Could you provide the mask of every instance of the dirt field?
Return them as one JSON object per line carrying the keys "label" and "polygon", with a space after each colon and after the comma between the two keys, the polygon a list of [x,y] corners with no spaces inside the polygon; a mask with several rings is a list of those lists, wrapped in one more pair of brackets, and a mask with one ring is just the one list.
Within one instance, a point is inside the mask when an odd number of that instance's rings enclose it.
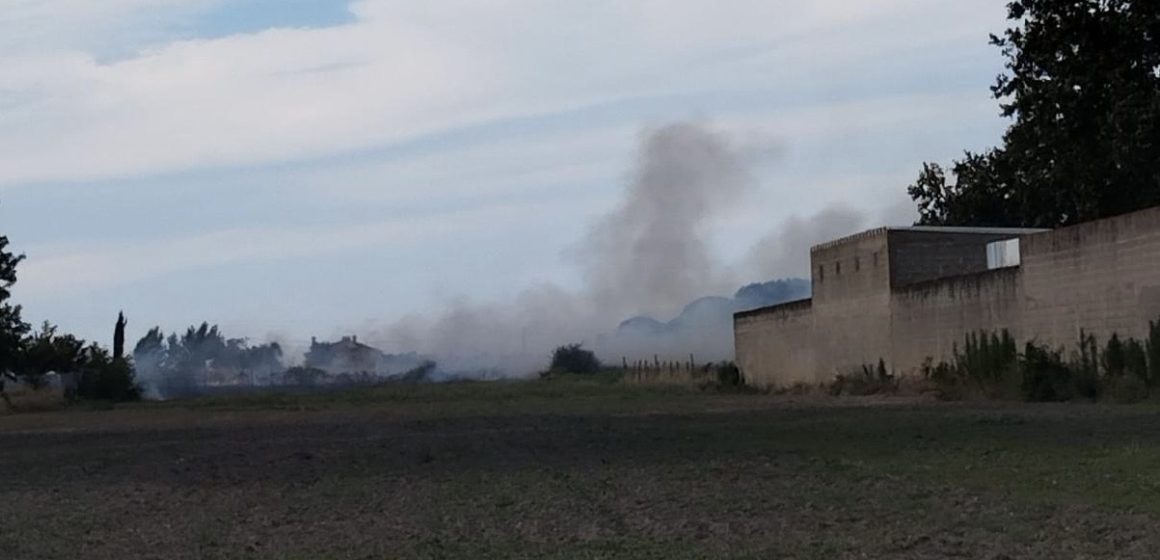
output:
{"label": "dirt field", "polygon": [[564,382],[385,388],[357,394],[251,397],[0,417],[0,559],[239,558],[270,559],[409,558],[1155,558],[1160,548],[1160,413],[1153,407],[954,405],[897,401],[814,401],[771,396],[705,394],[689,390]]}

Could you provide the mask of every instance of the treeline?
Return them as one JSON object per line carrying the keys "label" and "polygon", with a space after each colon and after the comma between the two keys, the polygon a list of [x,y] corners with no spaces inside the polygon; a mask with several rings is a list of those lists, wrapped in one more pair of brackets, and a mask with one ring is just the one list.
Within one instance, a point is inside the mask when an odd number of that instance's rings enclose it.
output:
{"label": "treeline", "polygon": [[[56,326],[45,322],[39,330],[17,338],[14,345],[8,347],[4,360],[7,366],[3,372],[8,379],[21,381],[33,389],[43,389],[50,381],[58,384],[68,400],[79,398],[116,401],[137,400],[141,395],[140,386],[136,383],[131,362],[123,355],[123,346],[117,346],[111,351],[94,342],[89,343],[73,335],[60,333]],[[122,337],[126,323],[124,316],[119,315],[114,331]],[[28,329],[21,323],[20,330]]]}
{"label": "treeline", "polygon": [[227,339],[217,326],[203,323],[198,327],[190,327],[181,335],[174,333],[167,336],[156,326],[137,342],[132,356],[139,376],[146,381],[151,397],[172,398],[194,395],[207,385],[225,385],[234,384],[271,385],[274,375],[283,371],[283,351],[278,343],[270,343],[252,346],[246,339]]}
{"label": "treeline", "polygon": [[11,290],[17,280],[17,268],[24,258],[8,250],[8,238],[0,235],[0,395],[8,399],[4,381],[20,382],[34,390],[41,389],[50,383],[58,385],[67,400],[84,399],[127,401],[141,399],[146,388],[160,396],[180,396],[193,393],[197,387],[214,382],[213,376],[232,372],[246,375],[267,377],[282,370],[282,349],[276,344],[250,346],[244,339],[226,339],[216,326],[190,327],[184,334],[165,336],[159,328],[152,329],[137,343],[132,356],[127,355],[125,346],[127,321],[123,313],[118,316],[113,328],[113,348],[109,349],[96,342],[88,342],[47,322],[35,331],[23,321],[21,307],[11,303]]}
{"label": "treeline", "polygon": [[134,346],[130,355],[126,350],[126,317],[119,313],[113,328],[112,349],[65,332],[47,321],[36,331],[23,321],[21,307],[11,302],[11,290],[17,280],[17,268],[24,257],[8,251],[8,238],[0,235],[0,397],[13,409],[8,390],[15,381],[35,391],[50,385],[60,389],[66,400],[87,399],[119,402],[150,398],[176,398],[201,394],[208,387],[250,387],[280,385],[346,385],[397,382],[415,383],[430,380],[436,365],[415,355],[387,355],[350,337],[336,343],[313,342],[305,366],[287,369],[283,362],[283,348],[277,343],[251,345],[247,339],[226,337],[219,327],[206,323],[167,335],[158,327],[151,328]]}
{"label": "treeline", "polygon": [[114,348],[110,350],[95,342],[88,342],[70,334],[60,333],[57,327],[46,322],[35,332],[23,321],[21,307],[11,302],[11,290],[17,280],[17,267],[24,257],[8,250],[9,239],[0,235],[0,392],[6,400],[5,381],[22,381],[34,388],[44,387],[53,373],[68,399],[85,398],[120,401],[140,398],[140,389],[134,378],[132,365],[124,353],[124,341],[126,321],[123,315],[119,315],[114,327]]}

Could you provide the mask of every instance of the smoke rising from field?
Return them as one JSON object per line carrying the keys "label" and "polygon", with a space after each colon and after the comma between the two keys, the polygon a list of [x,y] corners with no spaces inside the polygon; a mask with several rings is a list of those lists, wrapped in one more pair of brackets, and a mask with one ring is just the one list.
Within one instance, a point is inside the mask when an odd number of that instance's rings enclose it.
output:
{"label": "smoke rising from field", "polygon": [[634,178],[621,205],[594,225],[577,255],[595,307],[609,311],[655,313],[667,313],[697,297],[723,289],[720,270],[706,246],[705,230],[714,216],[736,202],[752,183],[741,156],[722,135],[693,124],[677,124],[654,131],[645,141]]}
{"label": "smoke rising from field", "polygon": [[866,227],[867,219],[864,214],[843,204],[838,204],[829,207],[814,215],[807,218],[795,216],[788,219],[778,228],[761,239],[750,249],[748,257],[749,269],[760,278],[771,278],[780,276],[810,277],[809,247],[830,240],[856,233]]}
{"label": "smoke rising from field", "polygon": [[[705,241],[706,233],[714,218],[738,201],[752,183],[743,156],[725,136],[700,124],[673,124],[646,133],[624,197],[610,213],[596,220],[578,245],[565,253],[580,271],[585,284],[579,292],[570,292],[553,285],[538,285],[524,290],[512,301],[500,304],[455,303],[437,317],[410,316],[368,337],[387,348],[413,348],[436,359],[447,370],[526,372],[545,367],[549,351],[560,344],[582,342],[613,360],[616,352],[628,352],[606,336],[623,320],[638,313],[673,314],[699,296],[736,288],[714,259]],[[718,358],[725,358],[725,348],[713,349]],[[652,355],[655,349],[641,349]]]}
{"label": "smoke rising from field", "polygon": [[[554,347],[580,342],[608,363],[653,359],[684,361],[693,353],[700,364],[733,358],[732,313],[809,296],[809,246],[857,231],[868,223],[865,213],[837,204],[809,217],[787,219],[753,245],[741,262],[720,263],[707,242],[714,228],[734,210],[754,184],[749,169],[758,153],[736,144],[720,132],[698,124],[681,123],[644,133],[637,158],[621,197],[606,214],[595,219],[574,247],[564,253],[583,281],[580,289],[570,290],[548,283],[529,286],[507,301],[482,303],[460,298],[434,313],[409,316],[388,325],[357,329],[363,341],[386,353],[393,368],[331,368],[301,357],[306,351],[286,336],[271,335],[269,340],[282,339],[278,347],[287,351],[281,364],[292,367],[284,373],[231,366],[226,360],[197,357],[181,371],[195,372],[195,379],[249,372],[251,383],[307,383],[301,380],[322,370],[338,383],[347,373],[398,381],[399,362],[425,367],[427,357],[438,367],[415,378],[429,381],[447,379],[449,375],[481,378],[523,376],[545,369]],[[148,375],[148,364],[162,362],[143,355],[136,356],[142,380],[151,381],[154,396],[164,396],[157,377]],[[900,205],[888,211],[887,219],[913,212]],[[343,338],[337,346],[356,346],[359,340]],[[742,279],[759,282],[737,291]],[[190,353],[184,343],[178,357]],[[316,355],[313,341],[306,356]],[[376,354],[363,346],[357,352]],[[152,345],[161,346],[160,333]]]}
{"label": "smoke rising from field", "polygon": [[[436,360],[443,371],[496,376],[523,375],[545,368],[552,348],[569,343],[583,343],[608,362],[647,358],[687,359],[691,352],[702,362],[733,359],[732,314],[750,300],[703,296],[730,294],[740,286],[739,278],[715,258],[706,241],[714,223],[743,199],[754,182],[749,172],[752,157],[723,134],[700,124],[680,123],[646,132],[622,199],[607,214],[593,221],[586,236],[564,255],[576,266],[584,282],[578,292],[547,284],[526,288],[510,301],[499,303],[452,302],[442,313],[431,316],[411,316],[375,331],[365,339],[389,351],[417,351]],[[809,218],[791,218],[755,245],[743,265],[749,281],[808,275],[809,245],[862,228],[866,221],[863,213],[838,205]],[[805,298],[809,283],[799,282],[780,292]]]}

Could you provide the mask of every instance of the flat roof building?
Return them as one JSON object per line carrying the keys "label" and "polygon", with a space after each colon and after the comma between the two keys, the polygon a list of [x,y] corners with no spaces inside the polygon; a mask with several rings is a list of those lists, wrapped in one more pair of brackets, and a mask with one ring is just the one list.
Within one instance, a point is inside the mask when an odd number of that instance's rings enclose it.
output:
{"label": "flat roof building", "polygon": [[1098,335],[1143,336],[1150,320],[1160,319],[1160,208],[1054,230],[952,227],[898,227],[874,229],[811,248],[812,299],[735,314],[734,324],[737,361],[748,383],[763,386],[823,383],[883,360],[892,371],[917,375],[926,361],[948,360],[970,331],[1008,331],[1021,342],[1033,339],[1060,348],[1078,341],[1080,328]]}

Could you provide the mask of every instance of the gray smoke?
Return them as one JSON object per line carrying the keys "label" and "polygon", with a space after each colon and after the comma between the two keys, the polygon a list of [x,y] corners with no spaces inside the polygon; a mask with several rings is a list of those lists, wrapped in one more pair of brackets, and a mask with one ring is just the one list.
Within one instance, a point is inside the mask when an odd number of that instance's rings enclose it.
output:
{"label": "gray smoke", "polygon": [[866,228],[867,219],[864,214],[847,206],[838,204],[827,208],[809,218],[791,217],[776,230],[759,240],[750,250],[747,259],[749,272],[759,278],[774,278],[791,276],[808,278],[810,270],[810,247],[823,242],[855,233]]}
{"label": "gray smoke", "polygon": [[547,354],[555,346],[573,341],[591,342],[597,320],[594,313],[583,305],[583,299],[551,284],[524,289],[512,302],[483,304],[461,301],[453,303],[441,314],[434,316],[410,316],[372,334],[368,339],[378,346],[393,349],[413,349],[435,360],[444,372],[477,376],[506,376],[524,374],[545,367]]}
{"label": "gray smoke", "polygon": [[[712,257],[704,238],[713,218],[739,199],[751,182],[743,157],[723,135],[698,124],[683,123],[666,126],[645,134],[633,178],[617,207],[596,221],[578,247],[567,252],[579,268],[586,283],[580,293],[569,292],[549,284],[523,290],[514,301],[501,304],[454,303],[438,317],[410,316],[365,338],[388,349],[415,349],[433,358],[446,370],[490,374],[524,373],[543,368],[553,347],[578,341],[602,353],[605,360],[619,361],[619,353],[632,350],[601,334],[614,331],[621,320],[638,313],[673,314],[698,296],[734,289]],[[718,343],[715,352],[725,359],[728,350]],[[684,345],[675,355],[687,357],[689,350]],[[655,349],[641,349],[651,356]]]}
{"label": "gray smoke", "polygon": [[606,312],[635,313],[671,313],[694,298],[727,288],[705,242],[705,230],[715,215],[737,201],[752,183],[742,158],[725,137],[696,124],[674,124],[652,132],[644,143],[636,175],[621,206],[595,224],[579,253],[579,260],[595,305]]}
{"label": "gray smoke", "polygon": [[[437,361],[442,371],[479,376],[523,375],[546,368],[551,350],[562,344],[583,343],[607,362],[652,358],[686,360],[692,352],[700,363],[733,358],[732,312],[747,305],[743,298],[705,297],[732,293],[741,283],[712,255],[706,240],[714,222],[741,199],[753,182],[747,168],[752,157],[719,133],[699,124],[682,123],[667,126],[645,133],[635,168],[622,200],[608,214],[596,220],[579,245],[566,253],[582,274],[585,287],[574,293],[550,284],[524,289],[512,302],[482,304],[459,300],[437,315],[408,317],[363,338],[390,352],[417,351]],[[809,246],[862,229],[868,221],[863,213],[844,206],[833,206],[809,218],[791,218],[752,247],[743,267],[748,281],[808,276]],[[792,298],[804,296],[809,283],[792,283]]]}

